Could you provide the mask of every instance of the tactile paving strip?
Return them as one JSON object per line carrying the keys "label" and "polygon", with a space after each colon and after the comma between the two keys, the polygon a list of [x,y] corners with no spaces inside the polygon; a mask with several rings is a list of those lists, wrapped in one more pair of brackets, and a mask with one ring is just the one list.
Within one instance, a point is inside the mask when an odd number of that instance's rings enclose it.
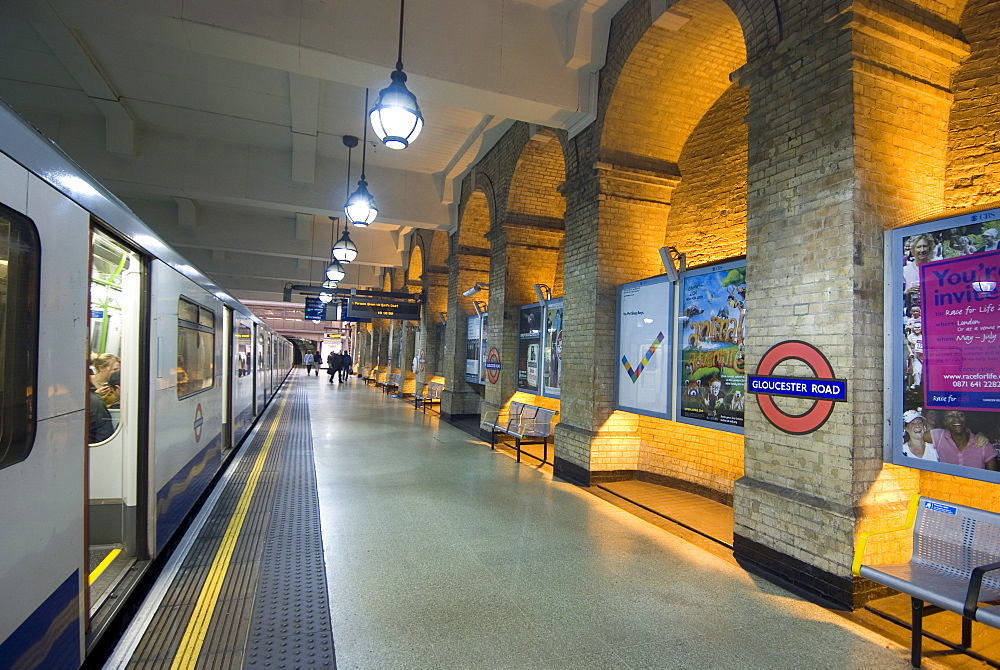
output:
{"label": "tactile paving strip", "polygon": [[276,499],[260,567],[260,585],[255,602],[244,668],[336,668],[320,525],[318,497],[307,401],[297,395],[291,411],[290,425],[295,428],[286,437],[283,451],[284,461],[278,482]]}
{"label": "tactile paving strip", "polygon": [[[272,668],[335,667],[334,654],[320,528],[308,404],[292,383],[285,391],[290,397],[276,430],[243,526],[240,530],[213,616],[195,666],[199,668],[265,667]],[[171,665],[213,560],[254,464],[266,441],[267,430],[260,430],[238,465],[130,661],[129,668],[161,668]],[[278,397],[272,408],[281,404]]]}

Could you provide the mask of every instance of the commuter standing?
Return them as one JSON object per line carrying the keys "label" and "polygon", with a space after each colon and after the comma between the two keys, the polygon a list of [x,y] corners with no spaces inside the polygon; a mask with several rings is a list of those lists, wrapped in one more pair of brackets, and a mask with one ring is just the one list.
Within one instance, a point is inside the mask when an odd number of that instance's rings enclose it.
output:
{"label": "commuter standing", "polygon": [[[311,374],[313,366],[315,362],[315,358],[313,352],[307,352],[303,358],[303,362],[307,369],[307,377]],[[317,370],[317,377],[318,375],[318,368]]]}
{"label": "commuter standing", "polygon": [[342,367],[342,363],[343,361],[341,355],[335,352],[331,351],[327,358],[327,362],[329,378],[329,382],[333,383],[335,375],[338,375]]}
{"label": "commuter standing", "polygon": [[340,372],[340,381],[341,383],[352,374],[353,359],[349,353],[345,351],[342,356],[342,366]]}

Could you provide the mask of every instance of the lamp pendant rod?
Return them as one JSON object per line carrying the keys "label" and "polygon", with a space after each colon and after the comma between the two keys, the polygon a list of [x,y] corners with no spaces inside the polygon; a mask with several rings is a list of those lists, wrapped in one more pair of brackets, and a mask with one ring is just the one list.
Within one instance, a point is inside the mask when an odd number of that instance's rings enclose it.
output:
{"label": "lamp pendant rod", "polygon": [[398,56],[396,66],[397,70],[403,70],[402,57],[402,44],[403,36],[404,14],[404,8],[405,0],[400,0],[400,16],[399,31],[398,52]]}
{"label": "lamp pendant rod", "polygon": [[[363,158],[362,165],[361,180],[365,181],[367,137],[367,128],[369,124],[365,120],[363,131]],[[367,112],[369,100],[369,90],[366,86],[364,111]]]}
{"label": "lamp pendant rod", "polygon": [[[349,156],[347,164],[347,170],[346,191],[349,198],[351,191],[350,187],[351,187],[350,173],[351,165],[352,147],[348,145],[349,152]],[[354,138],[355,142],[356,144],[356,138]]]}

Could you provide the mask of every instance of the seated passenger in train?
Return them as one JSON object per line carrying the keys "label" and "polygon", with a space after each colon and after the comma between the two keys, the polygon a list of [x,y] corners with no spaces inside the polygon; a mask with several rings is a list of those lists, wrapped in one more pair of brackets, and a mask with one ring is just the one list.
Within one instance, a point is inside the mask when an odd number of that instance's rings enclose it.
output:
{"label": "seated passenger in train", "polygon": [[112,373],[120,370],[120,360],[118,356],[108,353],[101,354],[92,356],[90,380],[91,387],[103,400],[106,406],[116,401],[111,392],[108,382],[108,378]]}

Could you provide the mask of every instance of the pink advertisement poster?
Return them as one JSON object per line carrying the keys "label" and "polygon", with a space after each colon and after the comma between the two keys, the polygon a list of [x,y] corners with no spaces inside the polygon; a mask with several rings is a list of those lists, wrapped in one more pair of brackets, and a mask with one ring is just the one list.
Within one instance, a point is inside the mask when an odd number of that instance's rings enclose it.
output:
{"label": "pink advertisement poster", "polygon": [[1000,250],[955,257],[920,265],[921,304],[923,309],[923,375],[925,408],[1000,411],[1000,358],[997,354],[1000,334],[1000,291],[996,288],[1000,279]]}

